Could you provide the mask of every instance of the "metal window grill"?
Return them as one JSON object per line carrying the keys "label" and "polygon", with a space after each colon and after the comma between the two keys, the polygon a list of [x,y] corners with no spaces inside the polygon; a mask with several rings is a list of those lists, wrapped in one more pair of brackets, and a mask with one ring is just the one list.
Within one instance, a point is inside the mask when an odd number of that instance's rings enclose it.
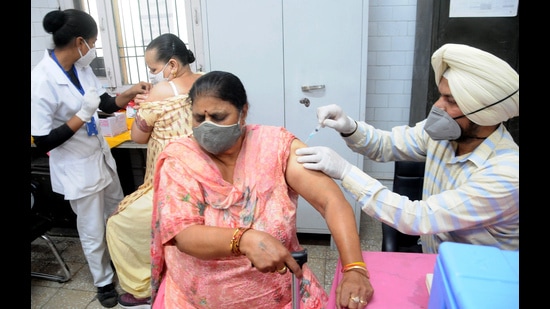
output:
{"label": "metal window grill", "polygon": [[145,48],[150,41],[161,34],[170,32],[180,37],[189,46],[185,8],[185,1],[179,0],[81,0],[80,5],[93,16],[99,16],[97,2],[104,1],[105,5],[110,7],[104,11],[112,12],[113,29],[109,29],[113,33],[114,39],[104,43],[99,37],[100,44],[96,46],[98,56],[91,65],[97,76],[108,76],[105,71],[104,54],[109,54],[108,48],[115,49],[117,59],[112,62],[119,65],[122,85],[134,84],[139,82],[148,80],[147,72],[148,70],[144,58]]}

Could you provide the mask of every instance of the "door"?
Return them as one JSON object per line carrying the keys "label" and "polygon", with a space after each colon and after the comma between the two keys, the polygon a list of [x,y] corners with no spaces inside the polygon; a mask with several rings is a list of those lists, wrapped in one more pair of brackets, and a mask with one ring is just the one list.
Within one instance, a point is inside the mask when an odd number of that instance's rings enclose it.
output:
{"label": "door", "polygon": [[[349,1],[313,0],[284,1],[284,35],[284,39],[285,127],[304,141],[318,124],[316,111],[319,106],[334,104],[341,105],[345,113],[354,119],[363,119],[365,100],[362,91],[366,92],[366,60],[367,50],[362,48],[367,39],[367,28],[363,21],[368,15],[364,13],[363,5],[368,6],[368,2],[364,3],[360,0]],[[311,146],[321,145],[331,147],[352,164],[362,168],[362,156],[352,152],[334,129],[323,128],[306,143]],[[312,233],[327,233],[328,229],[322,216],[304,200],[300,196],[298,211],[299,232]],[[356,208],[357,227],[359,226],[360,210]],[[354,200],[348,197],[350,204],[355,207]]]}
{"label": "door", "polygon": [[[230,71],[240,77],[246,87],[250,106],[247,122],[284,126],[304,141],[317,124],[316,110],[319,106],[333,103],[341,105],[347,114],[358,120],[363,120],[366,92],[366,77],[368,1],[357,0],[341,2],[326,0],[275,0],[253,1],[202,0],[202,6],[205,35],[205,46],[207,71],[216,70]],[[307,144],[312,145],[330,146],[351,163],[362,169],[362,156],[354,153],[347,147],[337,132],[331,129],[322,129]],[[300,197],[297,222],[299,232],[329,234],[325,221],[317,211]],[[347,197],[356,214],[356,222],[358,228],[361,210],[351,197]]]}
{"label": "door", "polygon": [[204,35],[205,61],[206,72],[214,70],[228,71],[238,76],[244,84],[250,105],[247,119],[247,123],[254,123],[279,126],[284,126],[284,80],[282,28],[282,0],[242,0],[238,1],[216,0],[202,0],[201,5]]}

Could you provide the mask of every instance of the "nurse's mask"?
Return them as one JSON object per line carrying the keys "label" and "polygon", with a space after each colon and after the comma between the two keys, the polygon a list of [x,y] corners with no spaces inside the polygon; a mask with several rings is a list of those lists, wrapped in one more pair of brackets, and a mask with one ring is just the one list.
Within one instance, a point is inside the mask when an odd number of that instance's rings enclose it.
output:
{"label": "nurse's mask", "polygon": [[85,39],[84,42],[88,48],[88,52],[83,56],[79,48],[78,51],[81,57],[75,62],[75,66],[76,66],[81,69],[89,65],[96,57],[96,50],[95,46],[91,49],[88,44]]}

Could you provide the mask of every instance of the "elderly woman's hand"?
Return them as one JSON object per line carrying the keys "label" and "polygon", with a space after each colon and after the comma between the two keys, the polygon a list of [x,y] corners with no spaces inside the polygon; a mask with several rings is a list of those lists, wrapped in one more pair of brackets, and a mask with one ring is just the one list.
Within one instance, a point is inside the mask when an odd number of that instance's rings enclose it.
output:
{"label": "elderly woman's hand", "polygon": [[361,270],[346,271],[336,290],[336,304],[338,309],[343,308],[355,309],[356,308],[365,308],[372,298],[374,291],[369,279]]}
{"label": "elderly woman's hand", "polygon": [[289,269],[298,278],[302,278],[302,270],[291,254],[281,242],[281,241],[269,234],[258,230],[251,229],[242,235],[239,247],[241,252],[251,261],[251,265],[256,268],[261,272],[277,272],[283,276]]}

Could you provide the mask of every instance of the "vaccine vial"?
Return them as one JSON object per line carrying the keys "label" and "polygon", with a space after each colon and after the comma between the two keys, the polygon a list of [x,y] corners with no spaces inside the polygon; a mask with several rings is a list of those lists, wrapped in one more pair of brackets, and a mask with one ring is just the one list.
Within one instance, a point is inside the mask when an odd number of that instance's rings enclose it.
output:
{"label": "vaccine vial", "polygon": [[134,118],[136,113],[136,110],[134,108],[135,104],[133,100],[132,100],[127,104],[126,111],[126,117],[129,118]]}

